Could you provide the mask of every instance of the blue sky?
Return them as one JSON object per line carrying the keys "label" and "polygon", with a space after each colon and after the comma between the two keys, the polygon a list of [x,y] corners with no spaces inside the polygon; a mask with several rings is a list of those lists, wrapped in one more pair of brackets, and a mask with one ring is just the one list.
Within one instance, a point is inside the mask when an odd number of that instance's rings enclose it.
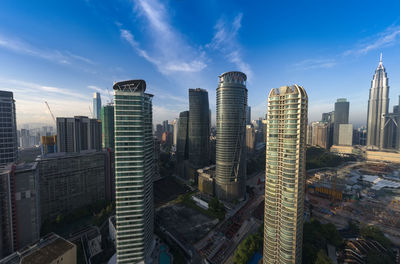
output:
{"label": "blue sky", "polygon": [[24,1],[2,0],[0,4],[0,90],[13,90],[16,101],[18,125],[32,122],[52,124],[52,120],[43,101],[47,101],[56,116],[89,115],[93,92],[100,91],[104,103],[108,102],[114,81],[139,78],[147,81],[147,92],[154,94],[153,115],[155,124],[167,118],[171,120],[188,108],[188,88],[202,87],[208,90],[211,109],[215,120],[215,92],[219,74],[233,70],[244,71],[248,76],[249,104],[252,108],[252,119],[265,115],[268,91],[272,88],[296,83],[305,87],[309,97],[309,121],[319,120],[322,112],[331,111],[337,98],[346,97],[350,102],[350,120],[357,125],[365,123],[370,82],[379,60],[379,53],[383,52],[383,62],[389,77],[391,104],[397,103],[400,90],[400,1],[245,1],[133,0],[97,1],[91,0],[49,1]]}

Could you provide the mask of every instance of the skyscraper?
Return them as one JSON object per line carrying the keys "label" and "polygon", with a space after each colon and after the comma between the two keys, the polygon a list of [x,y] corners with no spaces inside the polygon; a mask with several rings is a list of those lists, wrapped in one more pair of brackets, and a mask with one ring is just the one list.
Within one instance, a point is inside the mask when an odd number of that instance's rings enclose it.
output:
{"label": "skyscraper", "polygon": [[134,263],[147,262],[146,259],[152,251],[153,243],[153,224],[154,220],[153,199],[153,176],[154,172],[153,157],[153,153],[154,145],[152,131],[152,101],[153,95],[145,93],[147,83],[143,80],[129,80],[115,83],[113,87],[114,91],[114,95],[115,109],[114,113],[115,119],[115,160],[116,182],[116,239],[117,263],[121,264],[126,263]]}
{"label": "skyscraper", "polygon": [[101,119],[101,98],[100,93],[96,92],[93,97],[93,118],[96,119]]}
{"label": "skyscraper", "polygon": [[210,128],[209,111],[208,92],[203,89],[197,88],[195,89],[189,89],[189,129],[188,133],[189,139],[189,160],[192,166],[197,169],[208,165],[209,161],[209,142]]}
{"label": "skyscraper", "polygon": [[328,124],[328,143],[328,148],[330,148],[333,144],[333,139],[334,125],[335,113],[334,111],[330,111],[332,112],[324,113],[323,112],[322,117],[321,121]]}
{"label": "skyscraper", "polygon": [[109,104],[104,106],[101,108],[101,113],[102,133],[102,146],[103,148],[107,148],[114,149],[114,106],[113,104]]}
{"label": "skyscraper", "polygon": [[162,124],[163,127],[163,131],[161,132],[168,132],[168,120],[164,120]]}
{"label": "skyscraper", "polygon": [[178,132],[179,118],[178,120],[177,118],[173,120],[173,145],[176,147],[177,144]]}
{"label": "skyscraper", "polygon": [[57,125],[57,152],[79,152],[85,150],[89,150],[93,149],[97,150],[101,150],[102,146],[101,144],[102,136],[101,121],[97,119],[91,119],[87,117],[83,116],[76,116],[72,118],[57,117],[56,121]]}
{"label": "skyscraper", "polygon": [[18,151],[17,146],[17,136],[16,121],[15,102],[13,98],[13,93],[6,91],[0,91],[0,117],[2,130],[1,128],[0,133],[0,152],[1,150],[0,159],[0,165],[4,165],[8,163],[15,162],[17,161],[17,155]]}
{"label": "skyscraper", "polygon": [[251,123],[251,107],[249,106],[247,106],[246,115],[246,125],[250,125]]}
{"label": "skyscraper", "polygon": [[255,144],[255,131],[253,126],[251,125],[246,125],[246,148],[247,154],[252,154],[254,150]]}
{"label": "skyscraper", "polygon": [[264,231],[264,237],[263,264],[288,264],[301,263],[302,255],[303,217],[305,177],[305,165],[307,114],[308,100],[306,92],[303,87],[296,85],[291,86],[284,86],[270,91],[268,99],[267,118],[266,169],[265,192]]}
{"label": "skyscraper", "polygon": [[246,125],[247,93],[246,82],[247,78],[245,74],[241,72],[227,72],[219,75],[219,84],[217,90],[217,104],[216,127],[217,131],[216,142],[216,194],[219,199],[230,201],[239,200],[244,198],[245,194],[246,165],[246,147],[245,143]]}
{"label": "skyscraper", "polygon": [[184,161],[188,159],[188,137],[189,115],[189,111],[184,111],[180,113],[179,118],[178,128],[177,141],[176,159],[177,161],[177,170],[179,176],[180,174],[180,177],[185,178]]}
{"label": "skyscraper", "polygon": [[335,108],[334,113],[335,113],[334,122],[333,145],[339,145],[339,128],[340,124],[348,124],[349,116],[349,102],[347,102],[346,98],[339,98],[335,104]]}
{"label": "skyscraper", "polygon": [[312,144],[313,146],[317,146],[323,148],[328,149],[328,139],[329,133],[328,135],[329,129],[329,124],[324,122],[312,122],[312,133],[311,131],[312,139]]}
{"label": "skyscraper", "polygon": [[372,80],[371,85],[369,96],[368,106],[367,123],[367,147],[375,147],[380,149],[384,148],[385,132],[385,117],[388,113],[389,101],[389,86],[388,81],[387,74],[384,67],[382,63],[382,55],[381,55],[379,64],[376,70]]}

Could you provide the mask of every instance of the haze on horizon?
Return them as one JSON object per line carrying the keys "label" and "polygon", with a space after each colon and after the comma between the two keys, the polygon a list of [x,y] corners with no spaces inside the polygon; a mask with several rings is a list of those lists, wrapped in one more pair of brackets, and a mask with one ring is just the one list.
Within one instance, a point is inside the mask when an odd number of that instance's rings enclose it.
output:
{"label": "haze on horizon", "polygon": [[248,75],[249,104],[252,108],[252,120],[264,116],[269,89],[296,83],[304,87],[309,95],[309,121],[320,120],[322,112],[332,111],[337,98],[347,98],[350,103],[350,120],[356,127],[365,124],[370,83],[379,61],[379,53],[383,52],[383,63],[389,76],[390,94],[390,111],[400,96],[400,23],[399,19],[400,1],[389,1],[376,5],[376,1],[364,1],[363,5],[346,1],[324,2],[323,6],[318,0],[299,3],[295,1],[248,4],[237,1],[196,1],[124,0],[108,2],[88,0],[39,2],[4,0],[0,4],[0,89],[14,92],[19,129],[25,123],[54,124],[44,102],[48,102],[55,116],[89,115],[93,92],[100,91],[104,105],[112,98],[112,82],[130,79],[143,79],[147,81],[148,92],[155,95],[153,102],[153,115],[154,123],[177,118],[180,112],[188,109],[188,89],[200,87],[208,90],[213,119],[215,124],[215,93],[219,74],[233,70],[242,71]]}

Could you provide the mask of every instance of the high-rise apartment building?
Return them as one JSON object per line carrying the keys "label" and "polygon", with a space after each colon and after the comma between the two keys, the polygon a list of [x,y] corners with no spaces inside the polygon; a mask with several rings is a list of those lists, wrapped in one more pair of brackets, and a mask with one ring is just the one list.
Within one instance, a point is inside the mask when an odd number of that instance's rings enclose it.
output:
{"label": "high-rise apartment building", "polygon": [[109,104],[104,106],[101,108],[101,115],[102,135],[102,146],[103,148],[107,148],[114,149],[114,106],[113,104]]}
{"label": "high-rise apartment building", "polygon": [[97,119],[90,119],[84,116],[76,116],[72,118],[57,117],[56,121],[57,125],[57,152],[79,152],[85,150],[101,150],[102,146],[101,142],[102,138],[101,125],[101,121]]}
{"label": "high-rise apartment building", "polygon": [[371,86],[369,96],[368,106],[367,121],[367,147],[373,147],[381,149],[386,147],[384,145],[385,139],[385,117],[388,113],[389,103],[389,86],[387,74],[384,67],[382,63],[382,55],[379,64],[372,79]]}
{"label": "high-rise apartment building", "polygon": [[246,125],[246,146],[247,154],[252,154],[254,150],[255,146],[255,131],[253,126],[251,125]]}
{"label": "high-rise apartment building", "polygon": [[246,147],[245,143],[246,129],[247,90],[246,85],[247,76],[241,72],[227,72],[219,75],[219,84],[217,90],[217,104],[216,127],[217,131],[216,142],[216,178],[215,180],[216,196],[220,199],[231,201],[243,199],[245,195],[246,163]]}
{"label": "high-rise apartment building", "polygon": [[93,97],[93,118],[96,119],[100,120],[101,118],[101,107],[102,103],[101,102],[101,98],[100,93],[96,92]]}
{"label": "high-rise apartment building", "polygon": [[345,146],[352,146],[353,142],[353,124],[340,124],[339,127],[339,134],[338,145]]}
{"label": "high-rise apartment building", "polygon": [[265,196],[264,227],[264,237],[263,264],[288,264],[301,263],[302,254],[304,195],[305,181],[306,138],[307,116],[308,100],[306,92],[302,86],[294,85],[271,90],[268,97],[267,120],[266,165]]}
{"label": "high-rise apartment building", "polygon": [[195,89],[189,89],[189,125],[188,129],[189,144],[188,148],[189,152],[189,160],[192,166],[197,169],[208,165],[209,161],[209,144],[210,128],[209,111],[208,92],[203,89],[197,88]]}
{"label": "high-rise apartment building", "polygon": [[173,120],[173,145],[176,147],[177,144],[178,132],[179,118],[178,120],[177,118]]}
{"label": "high-rise apartment building", "polygon": [[0,122],[1,126],[0,133],[0,165],[4,165],[8,163],[16,162],[17,160],[18,149],[17,144],[16,114],[15,107],[15,102],[13,98],[13,93],[6,91],[0,91]]}
{"label": "high-rise apartment building", "polygon": [[333,145],[339,145],[339,128],[340,124],[348,124],[349,118],[349,102],[344,98],[339,98],[335,104],[335,108],[334,113],[335,113],[334,122]]}
{"label": "high-rise apartment building", "polygon": [[117,263],[121,264],[126,263],[136,263],[147,262],[146,259],[151,253],[154,241],[153,238],[153,224],[154,220],[153,199],[153,177],[154,172],[153,157],[154,144],[152,132],[152,101],[153,95],[145,93],[147,83],[143,80],[129,80],[115,83],[113,87],[114,91],[115,112],[115,160],[116,182],[116,239]]}
{"label": "high-rise apartment building", "polygon": [[312,122],[312,126],[311,124],[312,130],[312,145],[327,149],[328,149],[329,145],[329,124],[324,122]]}

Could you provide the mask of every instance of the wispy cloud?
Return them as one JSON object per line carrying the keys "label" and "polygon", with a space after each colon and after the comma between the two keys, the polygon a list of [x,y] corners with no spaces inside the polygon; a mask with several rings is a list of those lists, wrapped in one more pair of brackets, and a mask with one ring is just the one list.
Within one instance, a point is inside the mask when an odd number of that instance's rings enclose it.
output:
{"label": "wispy cloud", "polygon": [[153,45],[148,45],[149,48],[143,49],[130,30],[122,27],[122,23],[116,23],[120,30],[121,38],[128,42],[134,48],[138,55],[155,65],[160,72],[166,75],[178,72],[198,72],[202,70],[207,66],[206,63],[205,54],[198,49],[191,46],[183,39],[178,31],[170,25],[167,8],[162,3],[157,0],[134,0],[134,12],[141,17],[145,19],[148,31],[145,32],[152,38]]}
{"label": "wispy cloud", "polygon": [[360,42],[355,48],[347,50],[342,54],[346,56],[349,55],[360,55],[365,54],[371,51],[375,50],[394,45],[400,42],[400,26],[391,26],[382,32],[374,36]]}
{"label": "wispy cloud", "polygon": [[235,65],[240,71],[245,72],[249,79],[250,79],[252,75],[252,71],[250,65],[244,61],[241,49],[242,49],[237,39],[239,30],[241,27],[241,23],[243,15],[242,13],[239,13],[233,20],[231,23],[227,22],[224,18],[219,19],[215,27],[215,33],[211,43],[207,44],[206,47],[216,50],[220,51],[225,57],[229,61]]}
{"label": "wispy cloud", "polygon": [[9,90],[13,92],[16,103],[17,120],[18,124],[36,122],[40,122],[49,124],[53,124],[53,121],[44,102],[44,101],[48,101],[52,111],[56,117],[61,116],[89,115],[90,96],[79,91],[75,92],[65,88],[55,87],[50,85],[46,85],[20,80],[9,79],[0,77],[0,90]]}
{"label": "wispy cloud", "polygon": [[94,64],[93,61],[85,57],[71,53],[72,52],[66,51],[62,52],[62,51],[36,47],[24,41],[19,40],[8,36],[0,35],[0,48],[3,48],[12,51],[16,53],[28,55],[34,57],[40,58],[45,60],[62,64],[71,64],[78,61],[83,62],[87,64]]}
{"label": "wispy cloud", "polygon": [[307,70],[311,69],[324,68],[330,68],[334,67],[337,63],[335,59],[307,59],[300,62],[294,64],[294,67],[301,69]]}
{"label": "wispy cloud", "polygon": [[87,99],[87,96],[79,92],[75,92],[68,89],[51,86],[43,85],[35,83],[18,80],[10,79],[5,79],[0,77],[0,85],[2,84],[6,87],[12,87],[12,91],[27,92],[35,92],[37,96],[38,94],[44,97],[44,96],[49,94],[53,95],[64,96],[62,97],[68,96],[70,100],[73,99]]}

